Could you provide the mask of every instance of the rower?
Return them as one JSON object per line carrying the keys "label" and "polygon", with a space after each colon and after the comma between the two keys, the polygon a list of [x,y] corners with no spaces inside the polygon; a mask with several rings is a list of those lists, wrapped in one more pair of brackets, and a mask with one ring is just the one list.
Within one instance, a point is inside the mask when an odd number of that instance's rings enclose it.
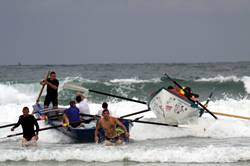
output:
{"label": "rower", "polygon": [[[27,107],[23,107],[23,111],[22,109],[23,115],[20,116],[18,121],[11,129],[11,131],[13,131],[20,125],[22,126],[23,132],[22,146],[30,145],[29,144],[29,142],[32,142],[33,145],[36,145],[36,142],[38,139],[39,126],[37,122],[37,121],[33,115],[29,114],[29,108]],[[36,131],[34,130],[34,126],[36,127]]]}
{"label": "rower", "polygon": [[103,116],[102,115],[103,110],[108,110],[108,103],[107,102],[103,102],[102,105],[102,109],[98,111],[97,115],[99,116]]}
{"label": "rower", "polygon": [[108,109],[104,109],[102,113],[102,118],[97,122],[96,126],[95,135],[95,140],[97,144],[99,142],[99,138],[98,136],[100,127],[101,128],[105,129],[104,130],[105,135],[105,139],[104,144],[108,146],[114,144],[114,143],[118,145],[123,143],[123,142],[120,138],[117,132],[116,127],[117,125],[121,127],[125,132],[125,136],[128,137],[129,137],[129,134],[125,126],[116,118],[110,116],[109,111]]}
{"label": "rower", "polygon": [[72,127],[76,128],[80,127],[80,112],[78,108],[76,106],[75,101],[70,101],[69,106],[70,104],[70,108],[69,108],[65,110],[64,109],[63,121],[65,126],[69,126],[70,125]]}

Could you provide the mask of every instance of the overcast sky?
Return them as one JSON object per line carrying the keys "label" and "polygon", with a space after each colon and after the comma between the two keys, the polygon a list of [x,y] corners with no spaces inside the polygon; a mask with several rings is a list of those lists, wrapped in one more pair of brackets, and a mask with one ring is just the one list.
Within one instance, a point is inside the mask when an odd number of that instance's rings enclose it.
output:
{"label": "overcast sky", "polygon": [[160,62],[164,63],[193,62],[249,61],[250,61],[250,0],[98,0],[4,0],[0,0],[0,65],[16,64],[19,62],[23,64],[75,64],[98,63],[140,63],[151,62],[155,63]]}

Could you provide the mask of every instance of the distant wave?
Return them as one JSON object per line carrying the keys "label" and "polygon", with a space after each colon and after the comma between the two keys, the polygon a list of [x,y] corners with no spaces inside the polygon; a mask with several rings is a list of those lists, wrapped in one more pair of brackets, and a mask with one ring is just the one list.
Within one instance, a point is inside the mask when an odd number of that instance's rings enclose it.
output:
{"label": "distant wave", "polygon": [[92,80],[84,78],[80,76],[75,76],[77,77],[67,77],[62,80],[63,83],[72,82],[76,82],[85,83],[83,82],[91,83],[95,83],[99,81],[97,80]]}
{"label": "distant wave", "polygon": [[152,83],[161,82],[160,78],[155,78],[147,80],[144,80],[136,78],[129,78],[125,79],[114,79],[109,81],[112,83],[120,83],[124,84],[139,83]]}
{"label": "distant wave", "polygon": [[223,76],[219,75],[215,77],[205,78],[196,79],[195,81],[198,82],[221,82],[219,83],[227,82],[231,82],[229,81],[236,82],[243,82],[244,84],[244,86],[248,94],[250,94],[250,76],[248,76],[238,77],[233,75],[231,76]]}
{"label": "distant wave", "polygon": [[200,82],[225,82],[232,81],[237,82],[241,81],[241,78],[239,78],[236,76],[225,76],[227,77],[219,75],[215,77],[205,78],[200,78],[195,80],[195,81]]}

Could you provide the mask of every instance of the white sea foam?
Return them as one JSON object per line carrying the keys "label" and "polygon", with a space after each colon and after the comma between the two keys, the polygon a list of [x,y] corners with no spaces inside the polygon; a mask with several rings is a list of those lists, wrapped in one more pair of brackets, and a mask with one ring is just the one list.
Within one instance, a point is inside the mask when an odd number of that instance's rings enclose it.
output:
{"label": "white sea foam", "polygon": [[124,160],[140,162],[168,162],[189,163],[193,162],[197,163],[218,162],[229,162],[246,161],[250,159],[250,147],[229,147],[227,146],[223,147],[211,145],[200,147],[195,147],[185,146],[181,147],[171,146],[158,146],[160,145],[153,146],[144,141],[144,144],[132,144],[116,147],[107,147],[95,145],[71,145],[66,148],[57,146],[51,147],[42,147],[29,149],[17,148],[15,150],[9,149],[0,149],[1,156],[0,157],[0,161],[19,161],[23,160],[32,161],[51,160],[56,161],[61,161],[76,160],[88,162],[98,161],[99,162],[124,161]]}
{"label": "white sea foam", "polygon": [[34,86],[31,84],[25,84],[27,85],[21,84],[17,84],[13,86],[13,85],[0,84],[0,105],[12,103],[18,104],[30,101],[34,99]]}
{"label": "white sea foam", "polygon": [[246,76],[245,75],[242,79],[242,80],[244,84],[244,86],[248,94],[250,94],[250,77]]}
{"label": "white sea foam", "polygon": [[86,82],[91,83],[95,83],[99,81],[95,80],[92,80],[84,78],[80,76],[77,76],[73,77],[67,77],[63,80],[61,84],[67,83],[70,82],[77,82],[82,83]]}

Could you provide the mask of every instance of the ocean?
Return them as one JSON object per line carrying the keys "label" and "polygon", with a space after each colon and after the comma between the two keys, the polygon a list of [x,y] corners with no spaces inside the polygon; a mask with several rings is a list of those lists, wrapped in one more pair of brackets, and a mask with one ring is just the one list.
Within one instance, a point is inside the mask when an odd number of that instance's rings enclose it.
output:
{"label": "ocean", "polygon": [[[118,165],[139,166],[143,165],[158,166],[168,165],[175,166],[195,166],[199,165],[216,166],[250,165],[250,121],[236,118],[221,116],[216,120],[208,114],[204,114],[201,118],[180,128],[135,123],[130,133],[131,142],[125,145],[108,147],[94,144],[79,144],[56,130],[41,131],[39,135],[38,147],[24,148],[20,146],[21,137],[3,138],[12,133],[9,128],[0,128],[0,165],[36,165],[40,166],[51,165],[69,165],[76,166],[80,165],[97,166]],[[204,103],[212,91],[213,95],[208,107],[211,111],[250,117],[250,62],[236,62],[233,63],[154,64],[97,64],[75,65],[22,65],[0,66],[0,125],[3,125],[16,122],[25,105],[32,109],[41,88],[39,81],[45,77],[48,70],[56,71],[60,83],[59,90],[59,105],[67,107],[70,100],[74,99],[75,92],[63,89],[63,84],[71,82],[76,83],[88,89],[100,91],[138,100],[148,102],[150,95],[162,87],[174,84],[163,75],[166,73],[182,85],[191,87],[194,92],[200,95],[200,102]],[[101,108],[102,101],[108,102],[112,115],[117,117],[146,109],[146,105],[119,99],[90,92],[88,97],[91,113],[95,115]],[[157,120],[153,112],[143,113],[143,120]],[[42,128],[46,126],[43,122],[38,121]],[[21,126],[13,132],[21,132]],[[45,100],[43,95],[41,101]],[[142,115],[130,117],[135,118]]]}

